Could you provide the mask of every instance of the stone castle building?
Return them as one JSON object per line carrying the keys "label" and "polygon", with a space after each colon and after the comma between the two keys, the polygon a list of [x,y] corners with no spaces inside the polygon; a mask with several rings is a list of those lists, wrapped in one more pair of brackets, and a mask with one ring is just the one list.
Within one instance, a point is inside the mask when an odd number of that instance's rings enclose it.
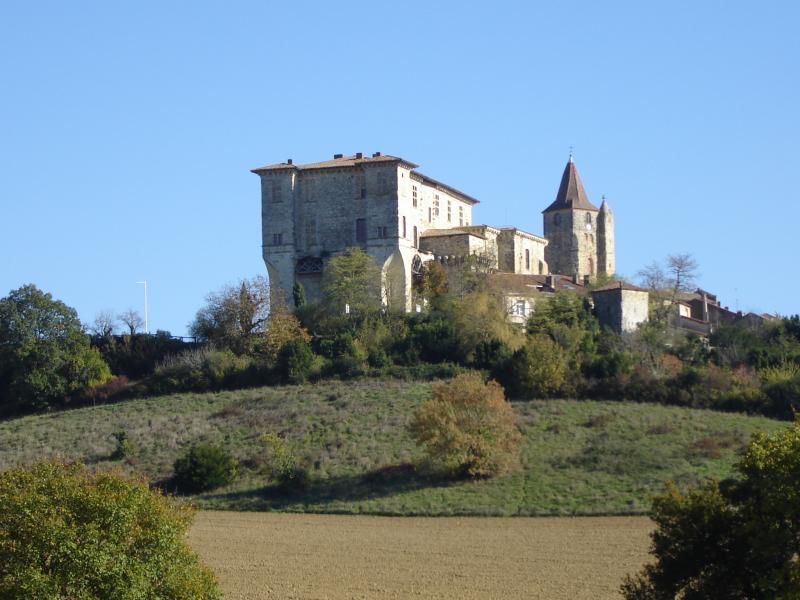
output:
{"label": "stone castle building", "polygon": [[355,156],[334,155],[333,160],[301,165],[289,161],[253,169],[261,180],[262,232],[263,255],[271,285],[281,289],[290,303],[295,282],[303,284],[308,298],[319,297],[322,271],[328,258],[352,246],[362,247],[382,268],[382,287],[386,304],[402,310],[412,310],[412,282],[426,261],[457,262],[467,256],[479,257],[493,271],[524,276],[545,276],[552,273],[566,275],[577,283],[599,274],[614,274],[614,229],[612,212],[604,199],[599,209],[590,203],[571,156],[565,168],[555,201],[544,210],[544,237],[513,228],[475,225],[472,211],[479,201],[466,193],[417,171],[418,165],[398,157],[375,153],[368,157],[359,152]]}

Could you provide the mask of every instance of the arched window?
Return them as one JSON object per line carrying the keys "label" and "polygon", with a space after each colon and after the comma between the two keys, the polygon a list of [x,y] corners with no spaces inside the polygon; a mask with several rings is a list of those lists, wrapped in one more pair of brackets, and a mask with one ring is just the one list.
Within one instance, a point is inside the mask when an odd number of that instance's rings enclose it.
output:
{"label": "arched window", "polygon": [[525,266],[526,270],[530,270],[530,253],[529,249],[525,249]]}
{"label": "arched window", "polygon": [[544,274],[544,263],[540,260],[539,262],[538,260],[538,265],[539,273],[540,275]]}
{"label": "arched window", "polygon": [[585,218],[585,220],[586,224],[592,224],[592,217],[591,213],[586,213]]}

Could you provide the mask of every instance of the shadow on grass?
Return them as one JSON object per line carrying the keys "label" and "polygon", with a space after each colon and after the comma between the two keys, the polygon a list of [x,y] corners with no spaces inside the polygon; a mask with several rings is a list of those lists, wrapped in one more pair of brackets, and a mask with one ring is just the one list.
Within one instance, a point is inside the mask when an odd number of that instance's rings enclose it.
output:
{"label": "shadow on grass", "polygon": [[[321,510],[328,504],[353,502],[393,496],[397,494],[426,488],[445,487],[458,483],[459,480],[437,474],[419,472],[412,464],[399,464],[385,467],[361,474],[310,480],[302,489],[294,489],[277,483],[250,490],[215,494],[203,494],[202,501],[216,507],[234,510],[288,510],[297,509],[299,505],[317,505]],[[350,512],[344,506],[342,512]]]}

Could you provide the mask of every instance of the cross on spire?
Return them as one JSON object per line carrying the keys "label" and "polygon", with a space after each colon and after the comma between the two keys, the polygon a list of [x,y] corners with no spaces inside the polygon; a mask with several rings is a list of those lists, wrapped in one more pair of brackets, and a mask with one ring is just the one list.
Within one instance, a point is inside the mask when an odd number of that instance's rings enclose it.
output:
{"label": "cross on spire", "polygon": [[569,150],[569,162],[572,163],[573,161],[573,147],[574,146],[570,145]]}

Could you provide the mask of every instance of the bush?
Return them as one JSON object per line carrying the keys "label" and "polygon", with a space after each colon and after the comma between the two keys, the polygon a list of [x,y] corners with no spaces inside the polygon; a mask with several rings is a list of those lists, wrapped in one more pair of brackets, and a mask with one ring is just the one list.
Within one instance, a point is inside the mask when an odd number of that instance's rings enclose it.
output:
{"label": "bush", "polygon": [[237,461],[221,448],[206,444],[198,444],[192,446],[185,455],[177,459],[174,464],[174,474],[173,481],[178,491],[186,493],[194,493],[212,490],[230,483],[234,480],[237,470]]}
{"label": "bush", "polygon": [[300,338],[296,338],[286,343],[281,349],[278,356],[277,369],[284,381],[291,383],[301,383],[307,380],[314,366],[314,355],[308,342]]}
{"label": "bush", "polygon": [[289,443],[284,439],[273,433],[265,433],[259,440],[265,445],[267,452],[267,460],[270,478],[276,481],[285,489],[291,491],[307,489],[310,483],[308,471],[298,460]]}
{"label": "bush", "polygon": [[116,443],[114,452],[112,454],[112,459],[119,460],[125,458],[131,455],[133,449],[128,434],[125,430],[119,430],[111,434]]}
{"label": "bush", "polygon": [[212,573],[201,565],[185,543],[186,534],[192,520],[192,512],[188,507],[149,489],[145,482],[128,480],[115,473],[91,473],[84,466],[41,462],[29,469],[11,469],[0,474],[0,597],[9,600],[55,600],[63,598],[96,598],[172,600],[209,600],[221,597]]}
{"label": "bush", "polygon": [[800,597],[800,572],[797,561],[800,550],[800,539],[796,534],[800,513],[800,421],[793,426],[772,435],[756,434],[738,465],[739,480],[719,483],[711,481],[683,492],[673,485],[654,500],[652,515],[657,527],[653,533],[651,551],[656,560],[635,577],[628,577],[622,587],[623,595],[629,600],[660,600],[670,598],[726,598],[787,599]]}
{"label": "bush", "polygon": [[436,466],[455,475],[477,478],[499,475],[508,471],[518,462],[520,434],[515,424],[515,415],[510,405],[506,400],[501,386],[492,380],[486,384],[478,373],[461,374],[450,381],[434,385],[431,398],[416,410],[410,425],[410,432],[418,444],[423,445],[432,463]]}

